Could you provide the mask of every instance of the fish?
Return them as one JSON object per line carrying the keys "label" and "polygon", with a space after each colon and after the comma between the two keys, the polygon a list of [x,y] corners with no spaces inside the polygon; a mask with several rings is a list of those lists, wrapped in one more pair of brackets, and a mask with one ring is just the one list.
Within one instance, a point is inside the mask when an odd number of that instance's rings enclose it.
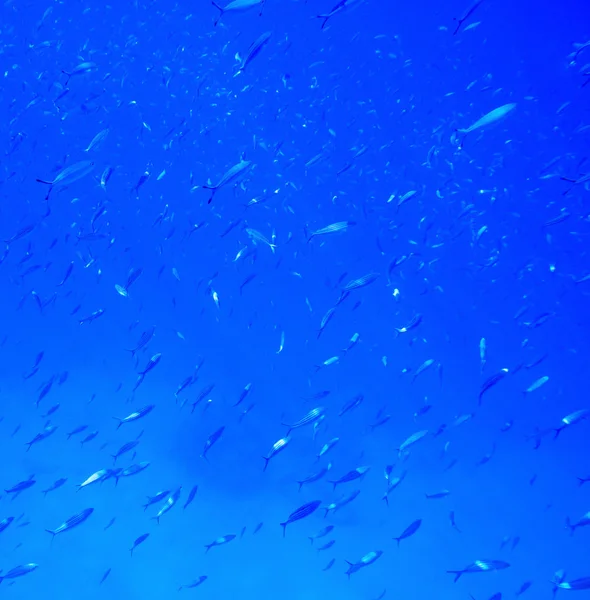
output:
{"label": "fish", "polygon": [[312,483],[318,481],[327,475],[333,465],[330,463],[325,467],[324,467],[318,471],[297,482],[299,486],[298,491],[301,491],[302,486],[306,484]]}
{"label": "fish", "polygon": [[567,581],[555,581],[553,582],[556,588],[561,589],[575,591],[590,590],[590,576],[566,582]]}
{"label": "fish", "polygon": [[269,42],[272,35],[271,32],[264,32],[252,43],[248,49],[243,59],[236,53],[236,57],[239,62],[234,77],[235,77],[242,73],[250,63],[261,51],[264,46]]}
{"label": "fish", "polygon": [[289,425],[284,423],[282,423],[283,426],[288,427],[287,435],[288,437],[292,430],[314,423],[323,417],[325,411],[324,407],[316,407],[310,411],[300,419],[294,423]]}
{"label": "fish", "polygon": [[132,357],[134,357],[136,353],[142,349],[150,342],[153,337],[155,333],[155,328],[156,327],[152,326],[143,332],[134,349],[125,350],[131,353]]}
{"label": "fish", "polygon": [[67,481],[67,478],[60,478],[55,481],[50,487],[44,490],[41,490],[45,497],[49,492],[54,491],[58,489],[64,485]]}
{"label": "fish", "polygon": [[188,497],[183,507],[183,511],[185,509],[191,504],[195,497],[198,491],[198,485],[196,485],[191,488]]}
{"label": "fish", "polygon": [[94,170],[95,162],[91,160],[82,160],[84,161],[79,161],[59,171],[53,180],[48,180],[37,178],[36,182],[51,186],[45,200],[47,200],[51,192],[54,188],[60,188],[68,186],[76,181],[88,175]]}
{"label": "fish", "polygon": [[456,131],[466,135],[476,130],[497,122],[505,117],[517,107],[516,103],[508,103],[492,110],[476,121],[473,124],[466,128],[457,129]]}
{"label": "fish", "polygon": [[362,479],[367,473],[371,468],[368,466],[361,466],[347,473],[338,479],[330,481],[329,482],[333,484],[333,490],[335,490],[338,485],[356,480],[357,479]]}
{"label": "fish", "polygon": [[152,411],[156,407],[153,405],[148,405],[122,418],[114,417],[112,418],[118,421],[117,429],[119,429],[123,424],[132,422],[144,417]]}
{"label": "fish", "polygon": [[461,27],[466,20],[475,12],[478,7],[482,4],[483,0],[476,0],[465,12],[462,17],[458,18],[453,18],[457,23],[456,29],[454,30],[453,35],[457,35]]}
{"label": "fish", "polygon": [[[253,163],[242,159],[239,163],[237,163],[225,172],[217,184],[208,183],[201,186],[203,188],[211,191],[211,194],[208,200],[208,204],[210,204],[218,190],[227,185],[235,181],[244,175],[253,167]],[[246,0],[234,0],[237,2]]]}
{"label": "fish", "polygon": [[157,493],[153,496],[147,496],[147,501],[144,505],[143,503],[144,513],[148,507],[160,502],[166,498],[170,495],[170,490],[164,490]]}
{"label": "fish", "polygon": [[148,533],[144,533],[134,540],[134,541],[131,548],[130,549],[130,553],[132,557],[133,555],[133,551],[148,538],[150,534]]}
{"label": "fish", "polygon": [[222,436],[226,426],[222,426],[211,434],[206,441],[203,451],[201,455],[201,458],[207,459],[207,454],[211,448]]}
{"label": "fish", "polygon": [[57,535],[66,531],[70,530],[86,521],[90,517],[95,510],[92,508],[87,508],[69,518],[63,523],[54,530],[46,529],[45,531],[52,534],[52,539]]}
{"label": "fish", "polygon": [[400,536],[392,538],[396,541],[399,548],[400,541],[408,538],[414,535],[420,528],[422,523],[422,519],[418,519],[413,521],[409,526],[404,529]]}
{"label": "fish", "polygon": [[223,545],[226,544],[230,542],[236,538],[236,534],[229,534],[218,538],[211,543],[205,545],[206,550],[206,554],[212,547]]}
{"label": "fish", "polygon": [[263,471],[266,471],[270,460],[280,452],[285,449],[285,448],[290,441],[290,437],[286,436],[278,440],[272,447],[267,457],[262,458],[266,461],[264,466]]}
{"label": "fish", "polygon": [[554,439],[556,439],[565,428],[578,423],[590,417],[590,409],[580,409],[569,414],[562,418],[560,422],[560,426],[554,429]]}
{"label": "fish", "polygon": [[493,571],[502,570],[510,567],[510,564],[504,561],[498,560],[477,560],[467,566],[461,570],[448,570],[447,573],[455,575],[454,582],[456,583],[463,574],[470,573],[486,572]]}
{"label": "fish", "polygon": [[321,505],[321,500],[314,500],[303,505],[298,508],[290,514],[286,521],[279,523],[283,530],[283,538],[286,534],[286,529],[288,525],[292,523],[307,517],[314,513]]}
{"label": "fish", "polygon": [[214,1],[212,0],[212,4],[220,11],[219,17],[215,20],[214,25],[215,26],[219,23],[220,19],[227,13],[241,12],[260,6],[261,8],[261,13],[264,6],[265,0],[231,0],[226,6],[222,7]]}
{"label": "fish", "polygon": [[178,501],[180,497],[182,489],[182,486],[179,486],[173,493],[169,495],[164,504],[155,517],[152,517],[159,525],[161,517],[173,508],[173,507]]}
{"label": "fish", "polygon": [[308,244],[313,238],[341,232],[346,232],[349,227],[356,225],[356,222],[352,221],[339,221],[329,225],[313,231],[307,237]]}
{"label": "fish", "polygon": [[329,13],[317,15],[317,18],[324,20],[323,21],[320,29],[324,29],[329,20],[336,15],[351,9],[355,6],[359,5],[365,0],[340,0],[332,9]]}
{"label": "fish", "polygon": [[3,576],[0,571],[0,583],[6,579],[13,579],[30,574],[38,568],[38,564],[34,563],[28,563],[13,568],[8,571]]}
{"label": "fish", "polygon": [[190,583],[185,585],[181,585],[178,589],[178,591],[180,591],[185,588],[189,589],[198,587],[199,586],[207,580],[208,576],[202,574],[199,578]]}
{"label": "fish", "polygon": [[503,379],[505,378],[509,371],[507,368],[503,368],[492,376],[488,377],[482,385],[479,393],[478,400],[478,404],[481,405],[484,394],[488,391]]}
{"label": "fish", "polygon": [[383,555],[383,551],[378,550],[376,551],[372,551],[363,556],[357,563],[353,563],[346,561],[349,567],[345,574],[347,575],[350,580],[351,575],[357,572],[361,569],[372,564],[377,560]]}
{"label": "fish", "polygon": [[333,531],[334,527],[333,525],[330,525],[325,527],[321,530],[314,536],[309,536],[308,539],[310,539],[312,546],[314,541],[314,540],[323,538],[329,534]]}
{"label": "fish", "polygon": [[417,432],[416,432],[410,436],[401,444],[397,450],[400,457],[407,451],[407,449],[416,443],[421,440],[428,434],[428,430],[422,430]]}

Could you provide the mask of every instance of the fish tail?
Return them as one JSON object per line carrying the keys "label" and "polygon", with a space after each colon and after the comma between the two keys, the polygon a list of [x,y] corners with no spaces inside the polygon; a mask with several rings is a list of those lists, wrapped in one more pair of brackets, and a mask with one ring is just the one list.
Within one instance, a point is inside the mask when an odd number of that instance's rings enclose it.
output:
{"label": "fish tail", "polygon": [[578,485],[580,486],[584,485],[584,484],[588,480],[583,478],[577,477],[578,481]]}
{"label": "fish tail", "polygon": [[284,523],[280,523],[280,525],[283,529],[283,537],[285,537],[286,533],[286,528],[288,523],[286,522],[282,522]]}
{"label": "fish tail", "polygon": [[118,421],[117,430],[120,428],[123,423],[123,420],[119,418],[115,417],[111,417],[114,419]]}
{"label": "fish tail", "polygon": [[568,516],[566,519],[566,527],[571,530],[571,535],[573,535],[575,531],[576,527],[576,525],[571,523],[570,519]]}
{"label": "fish tail", "polygon": [[330,17],[329,15],[317,15],[316,18],[320,18],[325,20],[323,22],[321,28],[322,29],[324,29]]}
{"label": "fish tail", "polygon": [[212,5],[216,7],[220,12],[219,16],[218,17],[214,22],[214,26],[216,26],[223,15],[224,11],[225,10],[214,1],[212,0]]}
{"label": "fish tail", "polygon": [[454,581],[455,584],[457,582],[463,573],[463,571],[458,571],[448,570],[447,573],[456,575],[455,576]]}
{"label": "fish tail", "polygon": [[556,440],[561,432],[563,428],[562,427],[554,429],[554,440]]}
{"label": "fish tail", "polygon": [[399,547],[401,538],[393,538],[396,542],[397,543],[397,547]]}
{"label": "fish tail", "polygon": [[46,529],[44,530],[52,535],[52,540],[53,540],[56,534],[56,532],[52,530]]}
{"label": "fish tail", "polygon": [[296,482],[298,483],[298,492],[300,492],[302,488],[303,484],[303,482],[301,481]]}
{"label": "fish tail", "polygon": [[314,538],[312,537],[308,537],[308,538],[310,541],[313,546],[314,540]]}
{"label": "fish tail", "polygon": [[205,553],[209,553],[208,552],[212,546],[211,544],[207,544],[209,545],[205,545],[206,550]]}
{"label": "fish tail", "polygon": [[268,466],[269,461],[270,459],[266,457],[262,457],[265,461],[265,466],[264,464],[263,472],[265,472]]}

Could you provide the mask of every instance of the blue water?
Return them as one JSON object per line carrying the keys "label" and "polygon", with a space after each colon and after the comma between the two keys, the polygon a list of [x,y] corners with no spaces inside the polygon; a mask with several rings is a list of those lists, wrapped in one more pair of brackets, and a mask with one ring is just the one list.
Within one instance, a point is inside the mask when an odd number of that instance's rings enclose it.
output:
{"label": "blue water", "polygon": [[[565,416],[590,408],[587,391],[590,218],[588,182],[573,183],[589,172],[590,49],[575,50],[590,38],[588,7],[572,0],[549,5],[483,0],[454,36],[455,20],[469,9],[463,1],[418,5],[369,0],[334,14],[325,25],[316,16],[335,8],[329,1],[267,1],[263,9],[223,15],[205,0],[198,2],[47,3],[6,1],[0,22],[1,68],[0,250],[0,489],[9,490],[32,478],[26,490],[0,495],[0,594],[4,598],[149,599],[167,597],[374,600],[378,598],[512,598],[528,582],[523,598],[550,599],[556,570],[565,584],[588,576],[589,526],[569,530],[590,508],[590,461],[590,420],[585,413],[553,439]],[[291,432],[289,444],[263,467],[272,447],[298,419],[322,406],[324,419]],[[236,78],[236,61],[263,32],[272,33],[268,42]],[[480,560],[507,563],[507,568],[462,575],[456,584],[452,573]],[[457,134],[494,109],[515,103],[506,116],[467,134]],[[243,158],[250,167],[211,195],[202,185],[214,185]],[[87,508],[95,509],[84,522],[54,537],[49,532]],[[311,501],[322,501],[315,513],[281,528],[293,511]],[[359,467],[371,467],[363,478],[334,487],[328,483]],[[345,284],[369,274],[380,276],[339,301]],[[378,550],[378,560],[347,577],[347,566]],[[324,508],[356,489],[357,498],[324,518]],[[330,464],[329,475],[298,490],[298,481]],[[153,404],[150,414],[117,428],[117,420]],[[337,222],[350,222],[344,231],[310,237],[311,233]],[[421,528],[397,546],[393,539],[418,518]],[[153,518],[180,486],[180,498],[158,522]],[[133,357],[129,351],[152,326],[155,336]],[[404,478],[385,503],[386,476]],[[501,372],[504,377],[478,400],[483,382]],[[145,462],[150,466],[130,477],[115,471]],[[228,534],[237,537],[205,553],[205,546]],[[162,501],[143,510],[147,497],[168,490]],[[312,545],[308,539],[329,524],[335,529]],[[123,444],[140,441],[114,463],[112,457]],[[202,458],[208,438],[223,426],[223,433]],[[100,469],[106,480],[77,488]],[[399,448],[415,432],[427,432],[415,445]],[[335,437],[340,441],[318,460],[321,447]],[[360,394],[361,404],[342,414],[344,405]],[[319,337],[320,322],[331,307],[335,311]],[[41,493],[62,477],[68,480],[54,492]],[[52,434],[26,448],[47,426]],[[104,129],[106,137],[89,149],[92,139]],[[140,274],[125,293],[124,287],[130,274]],[[419,315],[417,327],[396,334]],[[130,555],[134,539],[150,534]],[[72,165],[79,175],[62,179]],[[183,509],[193,486],[199,491]],[[138,381],[151,360],[158,363]]]}

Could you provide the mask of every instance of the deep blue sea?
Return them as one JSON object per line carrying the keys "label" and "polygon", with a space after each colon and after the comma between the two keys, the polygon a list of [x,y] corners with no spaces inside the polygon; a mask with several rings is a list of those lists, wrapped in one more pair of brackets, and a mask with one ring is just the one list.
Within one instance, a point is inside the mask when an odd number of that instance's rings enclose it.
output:
{"label": "deep blue sea", "polygon": [[546,600],[590,596],[590,23],[590,6],[578,0],[548,3],[495,0],[412,3],[377,0],[237,0],[217,6],[206,0],[52,1],[4,0],[0,11],[0,599],[152,600],[164,598],[287,600]]}

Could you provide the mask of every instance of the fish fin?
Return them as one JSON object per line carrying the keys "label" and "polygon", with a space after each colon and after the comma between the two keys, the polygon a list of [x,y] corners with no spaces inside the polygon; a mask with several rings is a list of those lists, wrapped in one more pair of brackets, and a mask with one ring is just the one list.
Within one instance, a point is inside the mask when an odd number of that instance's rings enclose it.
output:
{"label": "fish fin", "polygon": [[456,575],[455,576],[454,581],[454,583],[456,583],[463,573],[463,571],[458,571],[448,570],[447,573]]}

